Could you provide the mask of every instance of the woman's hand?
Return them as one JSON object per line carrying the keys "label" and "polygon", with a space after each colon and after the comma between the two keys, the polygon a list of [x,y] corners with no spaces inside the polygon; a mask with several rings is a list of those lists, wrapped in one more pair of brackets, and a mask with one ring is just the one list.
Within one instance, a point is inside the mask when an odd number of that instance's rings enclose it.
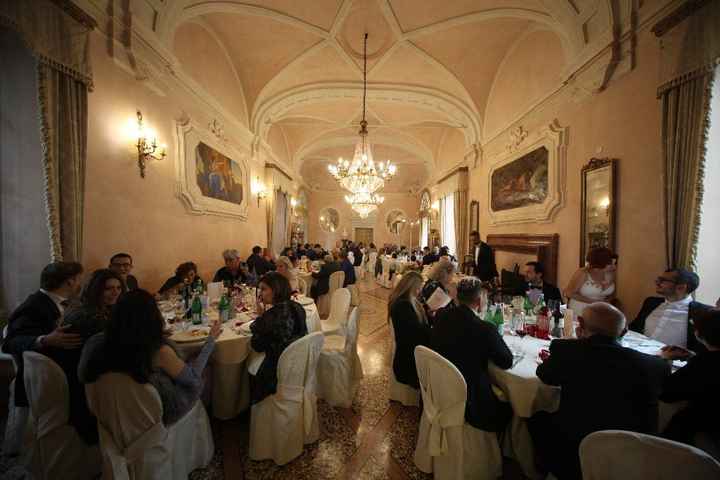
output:
{"label": "woman's hand", "polygon": [[210,328],[209,335],[215,339],[219,337],[222,332],[222,325],[220,321],[216,321],[211,324]]}
{"label": "woman's hand", "polygon": [[667,345],[662,348],[660,353],[661,357],[667,360],[686,360],[690,358],[695,355],[695,353],[683,347],[677,346],[673,346]]}

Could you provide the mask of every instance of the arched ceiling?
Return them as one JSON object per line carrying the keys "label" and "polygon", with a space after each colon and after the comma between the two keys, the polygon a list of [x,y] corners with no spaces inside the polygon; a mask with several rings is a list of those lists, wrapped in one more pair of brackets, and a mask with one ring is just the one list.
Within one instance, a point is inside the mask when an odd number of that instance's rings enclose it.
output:
{"label": "arched ceiling", "polygon": [[[603,35],[612,28],[611,2],[583,0],[445,0],[441,2],[409,0],[257,0],[229,1],[173,0],[158,16],[155,31],[170,50],[193,40],[176,41],[175,35],[211,34],[213,41],[221,45],[217,53],[230,63],[236,88],[245,103],[248,128],[272,146],[274,154],[302,177],[307,185],[324,189],[337,188],[326,172],[327,161],[352,155],[361,108],[363,33],[368,32],[368,115],[370,140],[376,147],[378,159],[389,158],[399,165],[399,173],[387,191],[415,191],[450,164],[441,153],[448,138],[465,143],[464,148],[454,147],[452,151],[468,151],[473,144],[481,143],[485,116],[493,84],[506,57],[520,39],[535,30],[544,30],[557,37],[566,69],[587,54],[592,34]],[[202,25],[203,29],[182,28],[191,23]],[[177,59],[188,58],[179,52],[175,51]]]}

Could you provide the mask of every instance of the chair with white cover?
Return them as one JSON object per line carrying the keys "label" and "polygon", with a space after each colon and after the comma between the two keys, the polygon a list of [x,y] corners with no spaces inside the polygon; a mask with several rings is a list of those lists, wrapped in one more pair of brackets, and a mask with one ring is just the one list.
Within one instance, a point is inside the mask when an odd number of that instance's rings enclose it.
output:
{"label": "chair with white cover", "polygon": [[356,307],[360,305],[361,298],[360,295],[360,291],[357,285],[358,284],[351,284],[344,288],[347,288],[351,294],[351,299],[350,306],[352,307]]}
{"label": "chair with white cover", "polygon": [[316,380],[316,372],[324,337],[319,331],[305,336],[290,344],[280,356],[277,371],[278,384],[276,393],[267,397],[251,407],[250,438],[249,457],[254,460],[272,459],[277,465],[284,465],[300,455],[305,444],[315,442],[319,437],[319,425],[317,411]]}
{"label": "chair with white cover", "polygon": [[358,280],[360,280],[364,279],[365,272],[365,268],[361,265],[362,266],[356,266],[354,267],[357,281]]}
{"label": "chair with white cover", "polygon": [[321,319],[327,318],[330,312],[330,305],[333,293],[338,289],[342,288],[344,283],[345,273],[341,271],[338,271],[331,274],[329,278],[329,288],[327,293],[319,296],[316,303]]}
{"label": "chair with white cover", "polygon": [[[389,396],[390,400],[394,400],[399,402],[405,406],[419,406],[420,402],[420,391],[408,385],[398,382],[391,365],[390,371],[389,390]],[[394,328],[391,320],[389,327],[391,336],[391,355],[390,353],[391,362],[394,357],[396,349],[396,344]]]}
{"label": "chair with white cover", "polygon": [[124,373],[111,372],[101,375],[96,382],[85,385],[89,407],[98,419],[98,425],[103,461],[103,478],[118,479],[187,478],[191,471],[210,463],[214,451],[214,445],[208,417],[202,402],[197,401],[194,407],[173,425],[167,427],[162,423],[163,408],[159,393],[151,384],[140,384]]}
{"label": "chair with white cover", "polygon": [[357,391],[360,381],[363,377],[362,366],[357,351],[358,327],[359,308],[355,307],[350,314],[345,336],[339,335],[326,335],[318,366],[318,396],[326,400],[329,405],[349,408]]}
{"label": "chair with white cover", "polygon": [[43,480],[52,480],[62,478],[93,478],[101,472],[101,455],[98,447],[86,445],[73,426],[69,424],[69,388],[65,373],[53,360],[39,353],[27,351],[23,353],[24,371],[24,384],[26,389],[34,437],[28,465],[34,477]]}
{"label": "chair with white cover", "polygon": [[621,478],[625,480],[665,479],[683,478],[692,479],[720,479],[720,464],[707,453],[695,447],[646,434],[617,430],[606,430],[592,433],[582,440],[579,451],[583,480],[608,480]]}
{"label": "chair with white cover", "polygon": [[366,263],[366,269],[368,273],[370,273],[371,277],[374,276],[376,262],[377,260],[377,252],[372,252],[367,255],[368,256],[368,260]]}
{"label": "chair with white cover", "polygon": [[394,290],[396,288],[403,276],[404,275],[400,274],[396,273],[393,277],[392,282],[392,289]]}
{"label": "chair with white cover", "polygon": [[415,357],[423,403],[423,408],[414,458],[415,465],[424,473],[434,473],[434,478],[445,480],[480,479],[497,479],[502,473],[502,457],[496,434],[477,429],[465,422],[465,410],[467,391],[466,383],[461,373],[452,363],[434,351],[418,345],[415,349]]}
{"label": "chair with white cover", "polygon": [[299,277],[297,278],[298,286],[298,290],[302,295],[307,296],[309,295],[309,291],[308,284],[304,278]]}
{"label": "chair with white cover", "polygon": [[391,288],[392,286],[390,275],[390,269],[392,264],[392,260],[387,259],[384,255],[381,258],[382,271],[380,275],[377,279],[377,283],[386,288]]}
{"label": "chair with white cover", "polygon": [[[15,385],[18,380],[16,373],[9,385],[8,411],[5,429],[4,439],[2,445],[2,453],[5,455],[17,455],[24,451],[29,450],[32,436],[33,435],[29,427],[29,407],[15,406]],[[14,356],[0,352],[0,360],[12,361],[15,374],[17,371],[17,366]],[[4,332],[3,337],[7,334]]]}
{"label": "chair with white cover", "polygon": [[325,335],[334,334],[334,333],[343,334],[347,323],[351,300],[351,295],[349,290],[345,288],[340,288],[334,292],[332,299],[330,314],[326,320],[322,320],[321,323],[322,330]]}

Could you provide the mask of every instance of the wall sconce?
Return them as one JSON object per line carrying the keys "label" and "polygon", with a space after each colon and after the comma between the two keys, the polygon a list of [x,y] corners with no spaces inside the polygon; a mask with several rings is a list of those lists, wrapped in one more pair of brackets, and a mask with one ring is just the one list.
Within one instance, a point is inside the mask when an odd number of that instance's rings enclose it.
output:
{"label": "wall sconce", "polygon": [[137,142],[136,146],[138,151],[138,165],[141,177],[145,178],[146,163],[151,159],[162,160],[166,155],[166,145],[158,145],[157,138],[152,130],[145,128],[143,124],[143,117],[139,109],[137,112]]}
{"label": "wall sconce", "polygon": [[439,211],[440,207],[440,203],[439,200],[436,200],[432,203],[431,208],[431,209],[435,211]]}
{"label": "wall sconce", "polygon": [[257,197],[257,202],[259,208],[260,205],[260,201],[266,198],[268,194],[267,190],[264,184],[263,184],[258,176],[255,180],[251,186],[252,194]]}

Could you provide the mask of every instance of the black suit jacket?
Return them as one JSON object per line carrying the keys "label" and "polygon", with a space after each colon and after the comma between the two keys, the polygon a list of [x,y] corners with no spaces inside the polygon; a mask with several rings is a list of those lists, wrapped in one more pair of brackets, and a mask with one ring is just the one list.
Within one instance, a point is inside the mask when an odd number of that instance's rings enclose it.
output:
{"label": "black suit jacket", "polygon": [[670,372],[670,365],[659,357],[645,354],[622,346],[614,339],[600,335],[595,335],[589,338],[553,340],[550,346],[550,357],[537,368],[537,375],[544,383],[561,387],[560,409],[553,415],[555,434],[560,435],[567,444],[576,445],[589,433],[607,429],[619,429],[651,434],[656,432],[658,416],[658,399],[662,391],[663,384]]}
{"label": "black suit jacket", "polygon": [[490,281],[498,276],[495,260],[494,250],[486,243],[481,241],[479,251],[476,251],[474,246],[472,252],[475,265],[473,275],[483,281]]}
{"label": "black suit jacket", "polygon": [[[557,300],[562,301],[562,296],[560,291],[558,287],[547,282],[543,282],[542,292],[545,300],[547,303],[547,300]],[[530,289],[528,286],[522,294],[526,294]]]}
{"label": "black suit jacket", "polygon": [[331,274],[341,270],[340,265],[336,262],[324,263],[319,272],[311,274],[316,280],[315,286],[313,284],[312,290],[313,296],[316,297],[328,293],[329,289],[329,279]]}
{"label": "black suit jacket", "polygon": [[431,253],[424,256],[422,261],[423,265],[430,265],[438,261],[439,260],[439,256],[433,253]]}
{"label": "black suit jacket", "polygon": [[418,316],[409,299],[399,299],[391,305],[390,314],[395,334],[395,340],[396,346],[392,366],[394,374],[398,382],[409,385],[415,388],[420,388],[414,356],[414,350],[417,345],[429,346],[431,330],[430,326]]}
{"label": "black suit jacket", "polygon": [[472,310],[462,305],[457,307],[444,309],[439,312],[434,323],[431,343],[434,350],[454,364],[461,372],[467,385],[466,421],[477,428],[488,431],[501,431],[508,419],[504,412],[511,413],[509,407],[498,400],[491,388],[491,383],[488,372],[488,362],[492,362],[500,368],[507,369],[512,366],[513,356],[494,325],[479,319]]}
{"label": "black suit jacket", "polygon": [[[695,335],[694,329],[689,320],[694,318],[699,313],[714,308],[710,306],[699,302],[692,301],[689,306],[688,321],[687,344],[688,349],[698,353],[707,351],[706,347],[698,341]],[[634,321],[630,324],[629,328],[634,331],[644,334],[646,318],[666,300],[662,297],[647,297]]]}
{"label": "black suit jacket", "polygon": [[250,272],[254,272],[259,277],[263,275],[269,271],[275,270],[275,265],[260,255],[253,254],[246,260],[247,267]]}

